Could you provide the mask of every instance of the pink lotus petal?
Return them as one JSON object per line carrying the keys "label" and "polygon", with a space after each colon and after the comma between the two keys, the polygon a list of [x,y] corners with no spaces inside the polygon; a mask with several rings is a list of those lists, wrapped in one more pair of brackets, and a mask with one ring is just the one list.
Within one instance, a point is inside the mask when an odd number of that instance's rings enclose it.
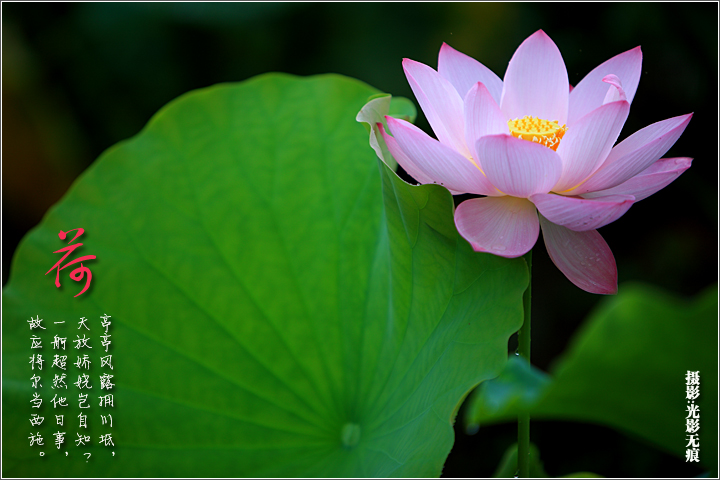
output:
{"label": "pink lotus petal", "polygon": [[536,194],[529,198],[536,206],[542,215],[553,223],[570,229],[574,231],[582,231],[595,230],[616,220],[626,213],[636,199],[632,196],[626,195],[614,195],[593,199],[588,199],[568,197],[552,194]]}
{"label": "pink lotus petal", "polygon": [[590,175],[598,169],[610,152],[621,131],[629,112],[629,103],[625,101],[618,101],[601,106],[585,116],[572,127],[568,129],[558,147],[557,152],[563,163],[563,170],[559,183],[552,188],[556,192],[563,192],[576,187]]}
{"label": "pink lotus petal", "polygon": [[537,213],[533,204],[525,199],[507,196],[470,199],[461,203],[455,211],[455,222],[459,232],[472,246],[475,251],[487,252],[509,258],[518,257],[528,252],[536,242],[539,234],[539,226]]}
{"label": "pink lotus petal", "polygon": [[474,158],[479,159],[475,146],[476,141],[482,137],[487,135],[505,133],[509,132],[507,121],[499,107],[483,83],[477,82],[470,90],[465,98],[464,104],[465,120],[465,136],[467,144],[471,149]]}
{"label": "pink lotus petal", "polygon": [[621,184],[644,170],[654,163],[668,151],[681,135],[690,121],[692,114],[672,118],[653,124],[638,131],[613,148],[600,168],[583,184],[568,193],[577,194],[608,189]]}
{"label": "pink lotus petal", "polygon": [[621,184],[609,189],[585,194],[582,198],[590,198],[601,197],[609,195],[630,195],[634,196],[636,202],[646,198],[665,187],[678,177],[691,166],[692,158],[681,157],[679,158],[667,158],[659,160],[642,172]]}
{"label": "pink lotus petal", "polygon": [[569,108],[567,124],[570,128],[584,116],[602,105],[608,89],[606,84],[602,80],[607,74],[614,74],[620,79],[624,88],[628,103],[631,103],[637,90],[641,72],[642,54],[640,46],[620,54],[608,60],[594,69],[579,82],[569,95]]}
{"label": "pink lotus petal", "polygon": [[411,87],[427,119],[440,142],[454,149],[463,155],[470,157],[470,151],[465,143],[464,134],[463,111],[463,101],[451,83],[434,70],[426,65],[406,58],[403,62],[404,71]]}
{"label": "pink lotus petal", "polygon": [[500,104],[502,111],[509,120],[529,115],[552,121],[557,120],[561,126],[566,123],[568,109],[569,83],[565,65],[557,46],[543,31],[539,30],[524,41],[518,48],[510,61],[504,78],[502,98]]}
{"label": "pink lotus petal", "polygon": [[505,194],[517,197],[528,197],[537,193],[547,193],[557,181],[562,169],[562,163],[556,152],[542,145],[514,137],[508,134],[486,135],[476,142],[476,147],[481,163],[481,167],[489,180],[496,188]]}
{"label": "pink lotus petal", "polygon": [[542,228],[544,241],[550,258],[560,271],[574,284],[587,292],[599,294],[617,294],[617,267],[611,250],[600,234],[595,230],[577,232],[554,224],[540,215],[540,223]]}
{"label": "pink lotus petal", "polygon": [[454,49],[444,42],[439,52],[438,69],[439,74],[451,82],[456,89],[461,98],[465,98],[466,94],[478,81],[485,85],[497,104],[499,104],[502,92],[503,82],[497,75],[488,68],[476,60]]}
{"label": "pink lotus petal", "polygon": [[[386,143],[391,154],[398,164],[403,167],[404,170],[420,184],[432,184],[436,182],[431,178],[406,155],[399,146],[395,138],[386,133],[382,123],[378,123],[377,125]],[[448,188],[452,195],[458,195],[466,192],[459,192],[452,189]]]}
{"label": "pink lotus petal", "polygon": [[416,165],[414,161],[403,152],[394,137],[387,134],[382,123],[378,123],[377,125],[390,152],[393,157],[402,168],[420,184],[429,184],[434,183],[433,179],[420,168]]}
{"label": "pink lotus petal", "polygon": [[620,80],[616,75],[610,74],[602,78],[602,81],[611,85],[611,87],[609,88],[603,101],[603,105],[617,101],[621,100],[626,101],[627,97]]}
{"label": "pink lotus petal", "polygon": [[[455,192],[470,193],[485,195],[500,195],[479,169],[472,161],[434,139],[418,128],[406,121],[385,116],[388,126],[402,152],[411,159],[414,165],[429,178]],[[389,149],[392,143],[388,143],[385,139]],[[399,161],[398,157],[394,157]]]}

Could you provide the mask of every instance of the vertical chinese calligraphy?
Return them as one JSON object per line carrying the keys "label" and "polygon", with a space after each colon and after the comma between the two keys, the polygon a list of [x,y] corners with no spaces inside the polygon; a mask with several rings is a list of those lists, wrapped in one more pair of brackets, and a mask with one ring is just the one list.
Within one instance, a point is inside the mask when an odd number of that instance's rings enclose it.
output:
{"label": "vertical chinese calligraphy", "polygon": [[[40,426],[44,420],[41,409],[43,401],[37,389],[42,387],[40,374],[42,370],[44,360],[41,353],[33,353],[30,357],[29,363],[31,367],[32,377],[30,377],[31,385],[34,390],[30,400],[31,408],[36,409],[36,413],[31,413],[29,420],[32,427]],[[47,329],[42,326],[43,319],[39,319],[39,315],[35,318],[31,317],[28,321],[32,335],[30,338],[31,344],[30,349],[42,349],[42,339],[34,332],[36,329],[38,334]],[[36,430],[36,433],[30,432],[29,441],[29,445],[44,446],[44,440],[40,432]],[[40,455],[45,455],[41,450]]]}
{"label": "vertical chinese calligraphy", "polygon": [[73,231],[77,231],[74,237],[68,242],[68,246],[62,248],[52,253],[59,253],[66,252],[60,260],[44,274],[46,275],[56,268],[56,275],[55,284],[58,289],[61,286],[59,278],[60,272],[59,271],[79,262],[80,266],[74,269],[69,275],[71,279],[78,282],[87,276],[86,282],[84,287],[75,297],[81,295],[89,288],[92,278],[92,274],[89,268],[84,266],[82,262],[96,259],[96,255],[87,255],[79,257],[69,262],[62,266],[61,265],[69,255],[79,247],[83,245],[83,243],[72,244],[76,239],[84,233],[84,228],[77,228],[66,232],[61,230],[57,236],[62,240],[67,239],[67,234]]}
{"label": "vertical chinese calligraphy", "polygon": [[[114,408],[114,401],[113,394],[109,392],[115,387],[112,379],[114,375],[109,373],[106,370],[99,376],[100,384],[99,406],[104,408],[103,412],[108,414],[101,414],[102,425],[106,425],[106,428],[112,428],[112,415],[106,410],[109,408]],[[101,346],[104,347],[106,355],[101,358],[101,368],[113,370],[112,361],[112,354],[108,354],[111,342],[113,341],[109,340],[111,336],[108,332],[112,322],[109,320],[112,316],[105,314],[100,317],[102,320],[101,325],[105,330],[105,335],[101,335],[102,341]],[[100,436],[99,443],[105,446],[114,446],[112,435],[113,434],[109,432]],[[106,390],[104,396],[101,390]]]}
{"label": "vertical chinese calligraphy", "polygon": [[699,397],[700,381],[699,371],[687,371],[686,376],[686,398],[688,403],[687,407],[686,426],[686,462],[699,462],[699,422],[699,407],[694,401]]}
{"label": "vertical chinese calligraphy", "polygon": [[[44,457],[46,445],[54,450],[63,450],[65,457],[73,457],[67,449],[68,445],[89,447],[93,444],[109,447],[114,447],[113,437],[114,379],[111,345],[111,316],[104,314],[100,317],[100,331],[93,320],[80,316],[74,341],[68,333],[46,332],[46,339],[41,336],[46,329],[42,324],[43,320],[38,316],[27,321],[30,327],[29,345],[29,384],[32,389],[32,396],[29,400],[31,412],[28,420],[32,430],[27,438],[30,446],[39,450],[39,455]],[[70,414],[74,397],[68,386],[77,389],[79,414]],[[77,361],[73,363],[74,354],[68,363],[68,350],[76,350]],[[93,401],[99,401],[100,410],[96,412],[91,406]],[[97,435],[91,435],[92,430],[99,427],[104,430]],[[46,396],[40,394],[44,383],[47,387]],[[94,371],[98,357],[100,361],[100,371]],[[52,323],[65,325],[65,320]],[[97,392],[97,400],[93,400],[93,392]],[[114,448],[109,453],[115,456]],[[53,413],[56,423],[52,424]],[[43,365],[47,358],[49,365]],[[76,427],[76,431],[66,431]],[[64,422],[67,416],[68,424]]]}

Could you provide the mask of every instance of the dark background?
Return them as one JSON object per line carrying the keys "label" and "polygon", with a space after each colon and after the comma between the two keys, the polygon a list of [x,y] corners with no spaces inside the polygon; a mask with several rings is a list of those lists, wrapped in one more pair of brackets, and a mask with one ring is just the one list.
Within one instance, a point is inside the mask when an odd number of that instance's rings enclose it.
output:
{"label": "dark background", "polygon": [[[222,82],[236,82],[272,70],[304,75],[334,72],[355,77],[383,91],[415,100],[400,67],[403,56],[437,67],[437,54],[443,41],[484,63],[502,78],[508,62],[520,42],[542,27],[560,48],[573,86],[598,63],[641,44],[644,57],[640,86],[620,140],[651,123],[691,112],[696,113],[683,136],[665,156],[693,156],[693,166],[669,187],[632,207],[627,216],[600,230],[616,256],[620,282],[644,281],[688,297],[717,281],[718,254],[718,3],[602,3],[598,4],[504,3],[311,3],[231,3],[213,4],[185,3],[3,3],[2,8],[2,282],[7,283],[10,261],[19,241],[61,197],[77,176],[106,148],[137,133],[160,107],[187,91]],[[534,422],[532,435],[550,476],[592,470],[605,476],[680,477],[699,475],[702,470],[604,427],[563,422]],[[601,297],[578,290],[553,266],[540,240],[533,256],[533,363],[546,371]],[[456,444],[445,467],[444,476],[490,476],[515,435],[515,425],[487,426],[471,437],[462,430],[462,410],[456,428]],[[421,112],[416,124],[431,133]]]}

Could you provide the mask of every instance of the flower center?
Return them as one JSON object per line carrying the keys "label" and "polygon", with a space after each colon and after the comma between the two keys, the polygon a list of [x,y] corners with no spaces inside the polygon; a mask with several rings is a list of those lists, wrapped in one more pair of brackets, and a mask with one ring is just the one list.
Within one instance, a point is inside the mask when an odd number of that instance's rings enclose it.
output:
{"label": "flower center", "polygon": [[567,129],[565,125],[560,126],[557,121],[551,121],[529,116],[525,116],[522,118],[507,121],[511,135],[526,140],[541,144],[553,150],[557,150],[559,144]]}

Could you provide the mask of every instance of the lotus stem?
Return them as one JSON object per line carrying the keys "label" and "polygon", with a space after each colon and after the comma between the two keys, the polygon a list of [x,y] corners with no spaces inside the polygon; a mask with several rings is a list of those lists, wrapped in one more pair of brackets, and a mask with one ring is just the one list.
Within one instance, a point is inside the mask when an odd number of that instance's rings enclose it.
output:
{"label": "lotus stem", "polygon": [[[523,256],[527,264],[529,275],[528,285],[523,295],[524,321],[522,326],[518,332],[518,354],[526,361],[530,364],[531,350],[531,294],[532,272],[532,250]],[[519,478],[530,478],[530,416],[529,411],[521,411],[518,416],[518,474]]]}

